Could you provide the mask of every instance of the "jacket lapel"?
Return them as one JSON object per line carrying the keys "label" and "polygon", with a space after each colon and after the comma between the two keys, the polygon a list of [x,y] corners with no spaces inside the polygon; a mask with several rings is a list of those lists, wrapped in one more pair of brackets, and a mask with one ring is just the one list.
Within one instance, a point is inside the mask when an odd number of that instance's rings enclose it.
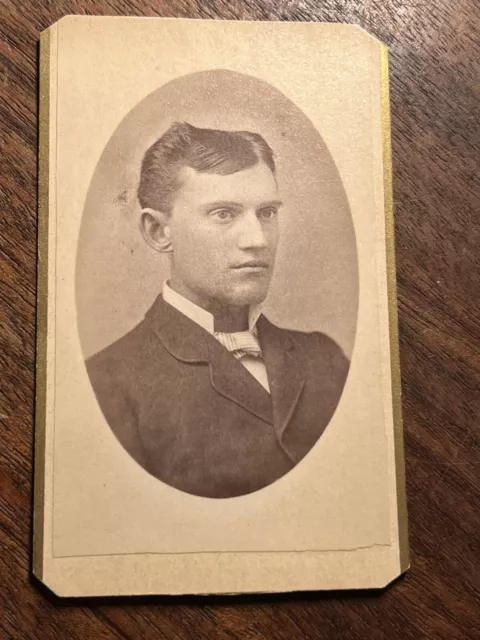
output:
{"label": "jacket lapel", "polygon": [[230,353],[211,335],[201,327],[163,300],[162,296],[158,296],[155,302],[146,315],[147,320],[156,335],[170,354],[179,361],[192,365],[204,364],[209,366],[211,383],[216,392],[268,423],[272,424],[272,405],[270,395],[253,377],[237,359]]}
{"label": "jacket lapel", "polygon": [[270,395],[261,385],[246,369],[238,360],[213,338],[216,344],[211,344],[210,372],[212,385],[217,392],[266,422],[272,425],[272,403]]}
{"label": "jacket lapel", "polygon": [[209,363],[210,355],[207,339],[210,335],[204,329],[163,300],[163,296],[159,295],[146,315],[146,319],[153,331],[160,340],[168,352],[176,359],[189,364]]}
{"label": "jacket lapel", "polygon": [[274,425],[280,441],[292,417],[303,390],[305,382],[300,356],[297,345],[292,339],[288,331],[279,328],[269,322],[265,317],[261,316],[257,324],[259,333],[259,338],[266,366],[272,400]]}

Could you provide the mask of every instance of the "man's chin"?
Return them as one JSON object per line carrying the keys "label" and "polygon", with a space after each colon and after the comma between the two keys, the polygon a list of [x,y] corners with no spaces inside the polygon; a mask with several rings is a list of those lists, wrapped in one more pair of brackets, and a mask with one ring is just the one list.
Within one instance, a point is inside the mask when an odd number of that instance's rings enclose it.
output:
{"label": "man's chin", "polygon": [[250,306],[260,304],[266,299],[268,292],[268,288],[248,287],[242,287],[232,292],[228,297],[228,301],[226,300],[226,304],[233,306]]}

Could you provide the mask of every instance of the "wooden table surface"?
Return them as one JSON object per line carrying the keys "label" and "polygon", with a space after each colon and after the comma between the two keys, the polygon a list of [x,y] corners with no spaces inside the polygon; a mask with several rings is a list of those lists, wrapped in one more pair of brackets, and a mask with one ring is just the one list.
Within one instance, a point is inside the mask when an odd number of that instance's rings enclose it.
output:
{"label": "wooden table surface", "polygon": [[[85,0],[41,1],[1,0],[1,100],[2,150],[0,246],[0,638],[11,639],[224,639],[433,639],[480,639],[479,588],[479,446],[480,246],[479,201],[480,5],[478,0],[344,0],[161,0]],[[223,598],[208,597],[87,600],[61,602],[30,576],[36,267],[37,91],[38,75],[37,44],[39,32],[67,13],[246,19],[340,21],[360,24],[390,46],[395,213],[404,421],[412,567],[408,573],[382,592],[352,592]]]}

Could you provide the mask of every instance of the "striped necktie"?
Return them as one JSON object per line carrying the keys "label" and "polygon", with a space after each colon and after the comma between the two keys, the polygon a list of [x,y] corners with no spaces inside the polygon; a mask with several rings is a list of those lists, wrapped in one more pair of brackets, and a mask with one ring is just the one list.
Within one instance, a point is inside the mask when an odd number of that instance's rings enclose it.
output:
{"label": "striped necktie", "polygon": [[262,351],[258,341],[256,327],[251,331],[247,331],[228,333],[216,332],[212,335],[237,359],[240,359],[244,356],[252,356],[258,358],[262,358]]}

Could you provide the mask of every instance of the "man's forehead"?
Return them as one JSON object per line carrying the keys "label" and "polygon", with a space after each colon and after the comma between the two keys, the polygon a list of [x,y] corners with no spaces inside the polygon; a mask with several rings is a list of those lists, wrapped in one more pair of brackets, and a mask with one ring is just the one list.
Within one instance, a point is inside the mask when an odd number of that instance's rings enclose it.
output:
{"label": "man's forehead", "polygon": [[272,172],[265,163],[260,162],[253,166],[228,175],[198,172],[190,167],[181,168],[180,177],[182,185],[178,193],[178,197],[185,202],[205,203],[209,201],[228,200],[241,202],[270,200],[276,198],[278,194],[277,182]]}

